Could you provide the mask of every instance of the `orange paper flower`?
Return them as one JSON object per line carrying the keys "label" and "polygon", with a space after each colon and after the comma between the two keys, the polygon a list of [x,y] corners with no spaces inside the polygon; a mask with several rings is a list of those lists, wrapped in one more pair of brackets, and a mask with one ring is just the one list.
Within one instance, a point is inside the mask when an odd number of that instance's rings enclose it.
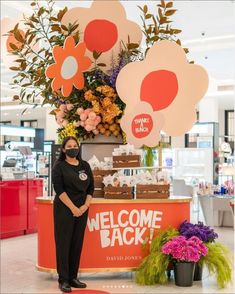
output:
{"label": "orange paper flower", "polygon": [[64,97],[68,97],[72,91],[73,86],[78,89],[83,89],[84,85],[84,78],[82,73],[90,67],[91,63],[90,57],[84,56],[86,49],[85,43],[80,43],[76,45],[73,37],[69,35],[66,39],[63,47],[59,46],[55,46],[53,49],[53,54],[55,63],[49,66],[46,71],[46,76],[53,79],[51,86],[54,91],[61,89],[62,94]]}

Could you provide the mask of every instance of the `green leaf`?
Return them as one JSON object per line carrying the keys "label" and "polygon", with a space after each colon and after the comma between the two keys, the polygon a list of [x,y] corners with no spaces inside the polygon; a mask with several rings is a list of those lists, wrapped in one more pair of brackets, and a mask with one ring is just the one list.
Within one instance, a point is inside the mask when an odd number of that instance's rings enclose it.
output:
{"label": "green leaf", "polygon": [[152,16],[152,14],[146,14],[145,17],[145,19],[150,19]]}
{"label": "green leaf", "polygon": [[165,4],[164,0],[161,0],[161,4],[163,8],[165,8]]}
{"label": "green leaf", "polygon": [[17,29],[18,30],[14,30],[14,35],[15,39],[21,43],[25,42],[24,41],[24,39],[19,30]]}
{"label": "green leaf", "polygon": [[61,28],[66,31],[70,31],[69,30],[65,25],[61,25]]}
{"label": "green leaf", "polygon": [[32,41],[36,36],[37,35],[32,34],[29,39],[28,42],[29,45]]}
{"label": "green leaf", "polygon": [[135,49],[139,47],[139,44],[137,43],[129,43],[128,45],[127,43],[127,48],[130,49]]}
{"label": "green leaf", "polygon": [[171,9],[173,10],[167,10],[165,13],[166,16],[170,16],[174,14],[177,10],[175,9]]}
{"label": "green leaf", "polygon": [[104,63],[98,63],[97,66],[104,67],[107,65]]}
{"label": "green leaf", "polygon": [[172,34],[178,34],[182,32],[182,30],[176,29],[170,29],[171,33]]}
{"label": "green leaf", "polygon": [[146,5],[144,5],[143,10],[144,14],[147,14],[148,10],[148,6]]}
{"label": "green leaf", "polygon": [[33,2],[29,5],[34,6],[37,4],[34,2]]}
{"label": "green leaf", "polygon": [[102,53],[103,52],[99,52],[93,51],[93,58],[96,60],[99,58]]}
{"label": "green leaf", "polygon": [[15,44],[11,43],[9,43],[9,45],[11,48],[12,49],[15,51],[19,49],[18,48]]}
{"label": "green leaf", "polygon": [[179,39],[175,42],[181,46],[181,41]]}
{"label": "green leaf", "polygon": [[41,7],[38,12],[38,17],[40,17],[45,11],[44,7]]}
{"label": "green leaf", "polygon": [[51,17],[50,16],[49,21],[57,21],[59,20],[55,17]]}
{"label": "green leaf", "polygon": [[169,2],[166,4],[166,8],[170,8],[173,7],[173,2]]}

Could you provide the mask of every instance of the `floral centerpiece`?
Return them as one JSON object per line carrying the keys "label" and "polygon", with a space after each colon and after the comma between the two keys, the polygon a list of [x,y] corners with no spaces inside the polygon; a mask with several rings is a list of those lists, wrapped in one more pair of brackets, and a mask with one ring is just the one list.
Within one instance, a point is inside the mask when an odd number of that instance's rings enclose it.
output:
{"label": "floral centerpiece", "polygon": [[[146,5],[140,8],[143,25],[142,29],[135,23],[127,19],[125,11],[119,1],[94,1],[90,8],[75,8],[68,10],[67,7],[57,13],[55,9],[55,3],[51,0],[47,0],[44,6],[37,0],[31,3],[33,14],[29,16],[24,16],[24,20],[14,26],[7,34],[8,53],[15,57],[15,61],[11,65],[10,69],[16,72],[12,85],[19,90],[19,95],[15,95],[14,99],[24,103],[34,104],[35,106],[48,104],[54,108],[50,114],[54,115],[59,127],[57,132],[61,141],[66,135],[73,135],[80,140],[94,137],[99,134],[110,136],[121,137],[124,143],[126,137],[120,125],[126,106],[123,99],[126,94],[121,97],[116,88],[116,81],[122,68],[130,63],[144,60],[145,56],[154,44],[164,40],[168,40],[181,45],[178,35],[181,31],[172,26],[170,18],[177,11],[173,7],[173,2],[166,2],[162,0],[157,6],[157,14],[151,13]],[[160,125],[152,130],[160,132],[161,123],[161,116],[155,115]],[[145,47],[143,51],[140,47],[143,32],[145,39]],[[157,136],[153,133],[152,136],[157,144]],[[110,9],[115,12],[110,15]],[[182,49],[187,53],[189,49]],[[124,123],[124,128],[129,124]]]}
{"label": "floral centerpiece", "polygon": [[203,266],[206,266],[211,274],[216,274],[217,283],[220,288],[224,288],[227,284],[231,282],[232,278],[232,274],[231,257],[228,249],[222,244],[214,241],[218,238],[218,234],[213,229],[208,226],[204,225],[203,222],[199,222],[196,224],[191,223],[187,221],[184,221],[179,228],[180,235],[184,236],[188,240],[195,236],[199,238],[204,244],[208,250],[208,254],[200,259],[198,264],[197,264],[195,273],[194,280],[200,280],[201,278]]}

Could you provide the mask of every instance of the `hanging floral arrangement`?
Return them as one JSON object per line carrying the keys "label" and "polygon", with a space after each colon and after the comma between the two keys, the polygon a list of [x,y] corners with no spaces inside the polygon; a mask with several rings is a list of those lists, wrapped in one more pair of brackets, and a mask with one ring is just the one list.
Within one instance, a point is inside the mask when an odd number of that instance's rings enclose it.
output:
{"label": "hanging floral arrangement", "polygon": [[[8,51],[11,55],[15,56],[15,60],[10,69],[16,72],[12,85],[19,90],[19,95],[13,98],[23,103],[30,103],[36,106],[48,104],[53,107],[51,114],[55,116],[58,127],[58,135],[60,140],[69,135],[74,135],[80,140],[92,138],[99,134],[109,136],[122,137],[124,142],[126,136],[120,125],[122,117],[125,111],[126,105],[118,94],[116,82],[120,72],[127,64],[138,61],[142,61],[150,48],[157,42],[164,40],[169,40],[181,44],[177,36],[181,31],[172,27],[170,18],[176,11],[173,7],[173,2],[166,3],[162,0],[158,5],[157,15],[152,14],[146,5],[139,7],[143,24],[142,30],[137,24],[127,19],[124,8],[119,1],[93,1],[90,8],[75,8],[68,10],[67,7],[57,13],[55,9],[55,1],[47,0],[45,6],[41,5],[39,0],[31,3],[33,14],[17,24],[6,34]],[[160,131],[163,123],[161,115],[154,114],[157,121],[162,121],[154,129]],[[146,48],[142,51],[140,46],[143,33],[145,37]],[[152,134],[153,140],[158,137]]]}

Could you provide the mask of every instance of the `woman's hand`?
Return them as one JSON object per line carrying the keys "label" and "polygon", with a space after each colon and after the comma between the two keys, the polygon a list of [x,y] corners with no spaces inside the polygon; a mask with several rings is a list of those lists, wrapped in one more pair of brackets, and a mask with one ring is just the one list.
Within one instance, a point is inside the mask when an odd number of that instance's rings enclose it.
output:
{"label": "woman's hand", "polygon": [[72,211],[73,216],[76,217],[80,217],[83,213],[81,209],[75,206],[74,206],[71,211]]}
{"label": "woman's hand", "polygon": [[88,208],[88,206],[84,204],[85,205],[83,205],[78,208],[82,211],[82,215]]}

